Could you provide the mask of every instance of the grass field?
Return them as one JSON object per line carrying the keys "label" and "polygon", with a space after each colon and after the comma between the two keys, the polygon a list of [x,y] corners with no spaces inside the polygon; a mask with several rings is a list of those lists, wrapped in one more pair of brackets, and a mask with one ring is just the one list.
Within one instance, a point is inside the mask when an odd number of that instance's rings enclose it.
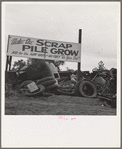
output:
{"label": "grass field", "polygon": [[8,115],[116,115],[116,110],[117,109],[104,106],[103,101],[97,98],[86,98],[80,97],[59,95],[55,95],[48,97],[41,97],[35,98],[31,97],[31,98],[21,95],[15,95],[13,96],[11,95],[5,98],[5,114]]}

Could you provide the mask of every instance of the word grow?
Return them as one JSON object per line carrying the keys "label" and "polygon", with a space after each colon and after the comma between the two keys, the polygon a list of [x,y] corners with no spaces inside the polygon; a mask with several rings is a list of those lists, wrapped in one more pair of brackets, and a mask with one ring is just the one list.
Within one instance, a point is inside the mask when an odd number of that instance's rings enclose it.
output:
{"label": "word grow", "polygon": [[56,42],[51,42],[47,41],[43,42],[45,41],[38,39],[36,45],[38,46],[24,45],[22,47],[22,51],[30,50],[30,52],[37,52],[48,53],[50,49],[50,53],[54,54],[69,55],[73,56],[73,55],[77,56],[79,51],[72,50],[70,49],[72,46],[71,44],[67,44],[61,43],[60,44]]}

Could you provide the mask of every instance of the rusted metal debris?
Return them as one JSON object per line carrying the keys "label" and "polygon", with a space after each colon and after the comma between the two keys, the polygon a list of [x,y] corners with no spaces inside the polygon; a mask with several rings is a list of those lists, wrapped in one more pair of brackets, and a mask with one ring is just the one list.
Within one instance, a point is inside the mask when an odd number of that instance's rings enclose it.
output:
{"label": "rusted metal debris", "polygon": [[[89,73],[88,71],[86,72],[81,72],[80,75],[81,80],[77,82],[77,71],[74,72],[72,71],[59,72],[59,74],[61,78],[59,79],[55,79],[54,77],[46,75],[45,77],[40,75],[40,70],[35,72],[35,70],[33,71],[32,69],[30,70],[34,72],[32,73],[30,73],[28,79],[27,75],[30,71],[28,72],[29,69],[25,69],[27,70],[22,70],[18,72],[14,71],[10,71],[5,73],[6,79],[6,85],[10,85],[12,86],[9,92],[13,92],[13,95],[15,91],[12,91],[12,88],[16,88],[19,92],[23,94],[23,92],[24,92],[26,96],[31,96],[31,97],[36,95],[36,91],[38,96],[43,96],[45,92],[46,97],[48,93],[56,94],[61,94],[73,96],[78,96],[94,98],[97,97],[101,99],[103,99],[112,103],[112,101],[116,103],[116,99],[115,94],[116,96],[116,91],[117,73],[116,69],[111,69],[110,71],[106,70],[105,71]],[[31,87],[36,87],[32,85],[34,84],[33,83],[38,87],[34,90],[34,93],[28,90],[30,89],[28,87],[27,89],[27,85],[31,84]],[[22,86],[21,91],[20,88],[21,85]],[[43,90],[43,93],[41,93],[41,90]],[[25,83],[23,86],[22,85],[23,84],[21,83]],[[43,85],[41,86],[38,85]]]}

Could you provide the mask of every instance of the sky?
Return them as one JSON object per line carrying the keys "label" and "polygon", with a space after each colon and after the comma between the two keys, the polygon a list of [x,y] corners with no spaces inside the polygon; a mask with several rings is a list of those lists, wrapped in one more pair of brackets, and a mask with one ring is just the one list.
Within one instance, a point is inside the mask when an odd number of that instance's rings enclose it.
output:
{"label": "sky", "polygon": [[[7,51],[7,41],[8,35],[15,35],[19,36],[37,38],[53,40],[59,41],[72,42],[78,43],[79,29],[82,29],[81,53],[81,70],[84,71],[86,70],[91,72],[93,68],[97,67],[99,62],[103,61],[107,69],[117,68],[117,53],[119,53],[119,49],[118,44],[119,38],[120,12],[120,2],[3,2],[2,12],[3,21],[2,23],[5,42],[5,48]],[[73,62],[67,62],[60,68],[65,71],[67,68],[77,70],[77,63]],[[18,58],[14,57],[12,63]]]}

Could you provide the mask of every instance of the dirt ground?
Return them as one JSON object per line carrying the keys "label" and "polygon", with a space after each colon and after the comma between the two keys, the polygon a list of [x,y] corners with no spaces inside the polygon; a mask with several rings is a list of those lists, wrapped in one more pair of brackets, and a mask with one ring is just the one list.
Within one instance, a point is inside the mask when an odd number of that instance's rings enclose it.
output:
{"label": "dirt ground", "polygon": [[114,108],[107,107],[104,105],[102,100],[97,98],[87,98],[71,96],[61,95],[55,95],[48,97],[40,97],[36,98],[30,97],[31,98],[24,96],[20,95],[16,95],[12,96],[12,95],[5,98],[5,114],[8,115],[116,115],[116,109]]}

